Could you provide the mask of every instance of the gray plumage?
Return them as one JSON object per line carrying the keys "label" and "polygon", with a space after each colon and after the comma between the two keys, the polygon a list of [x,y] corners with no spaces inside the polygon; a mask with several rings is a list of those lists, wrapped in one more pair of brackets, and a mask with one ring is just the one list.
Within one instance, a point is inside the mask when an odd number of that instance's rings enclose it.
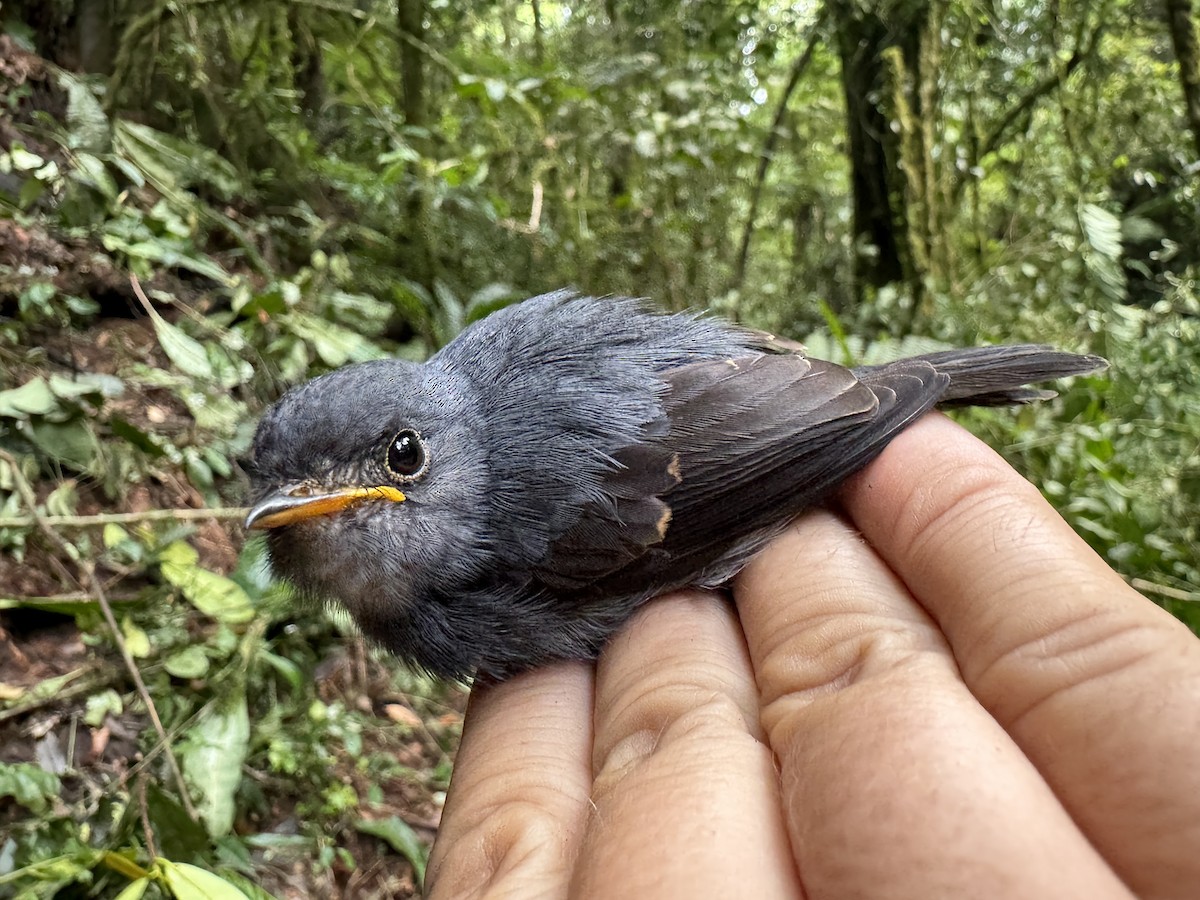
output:
{"label": "gray plumage", "polygon": [[[304,595],[344,604],[367,635],[403,658],[444,677],[461,677],[477,671],[499,678],[556,658],[592,658],[632,611],[657,593],[691,584],[717,586],[730,578],[767,539],[876,456],[897,432],[937,404],[1025,402],[1051,395],[1024,385],[1102,368],[1105,361],[1032,345],[956,350],[852,370],[784,349],[771,337],[704,316],[649,314],[636,300],[584,298],[559,291],[502,310],[471,327],[423,365],[391,359],[346,367],[288,392],[263,418],[254,441],[252,480],[259,507],[250,516],[266,529],[273,568]],[[262,525],[272,498],[348,486],[395,485],[405,500],[369,499],[285,525]],[[409,481],[388,470],[389,446],[405,429],[419,434],[428,468]]]}

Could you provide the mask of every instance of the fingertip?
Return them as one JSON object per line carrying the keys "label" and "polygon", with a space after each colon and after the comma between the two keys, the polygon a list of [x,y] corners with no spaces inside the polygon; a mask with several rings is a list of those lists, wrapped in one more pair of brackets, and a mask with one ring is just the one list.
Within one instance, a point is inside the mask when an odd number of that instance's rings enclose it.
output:
{"label": "fingertip", "polygon": [[431,897],[463,897],[565,893],[587,816],[591,782],[590,760],[593,668],[585,663],[565,662],[528,672],[499,683],[482,684],[473,689],[441,826],[429,862],[427,889]]}

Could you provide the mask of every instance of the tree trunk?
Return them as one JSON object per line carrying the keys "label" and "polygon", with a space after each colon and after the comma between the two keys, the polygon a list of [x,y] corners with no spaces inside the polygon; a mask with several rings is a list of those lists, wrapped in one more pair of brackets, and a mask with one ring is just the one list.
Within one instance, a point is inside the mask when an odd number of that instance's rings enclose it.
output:
{"label": "tree trunk", "polygon": [[895,138],[876,99],[885,83],[882,54],[888,45],[888,29],[876,15],[855,15],[854,5],[848,5],[833,17],[838,24],[838,49],[842,65],[842,82],[846,111],[850,161],[854,237],[856,293],[861,299],[868,289],[877,289],[902,280],[904,271],[900,242],[904,236],[903,212],[894,210],[892,200],[896,156]]}
{"label": "tree trunk", "polygon": [[535,61],[539,66],[544,62],[544,42],[543,27],[540,4],[539,0],[531,0],[531,6],[533,19],[534,39],[534,57]]}
{"label": "tree trunk", "polygon": [[1179,73],[1185,106],[1185,111],[1198,157],[1200,159],[1200,49],[1198,45],[1196,29],[1193,17],[1191,0],[1166,0],[1167,19],[1179,68]]}
{"label": "tree trunk", "polygon": [[399,51],[400,56],[401,83],[403,98],[403,109],[406,125],[413,127],[425,127],[426,119],[424,54],[421,46],[425,41],[424,17],[425,9],[424,0],[399,0],[397,11],[397,23],[401,36]]}
{"label": "tree trunk", "polygon": [[319,42],[309,26],[307,17],[300,6],[288,6],[287,20],[292,46],[292,64],[294,84],[299,94],[300,104],[307,126],[311,129],[319,124],[326,97],[326,83],[323,70],[323,62]]}
{"label": "tree trunk", "polygon": [[[398,0],[397,23],[400,34],[399,53],[403,112],[406,126],[411,129],[420,129],[420,133],[408,135],[408,140],[423,156],[432,150],[426,134],[428,105],[425,93],[425,52],[426,36],[424,24],[425,0]],[[401,232],[405,237],[400,249],[399,265],[409,278],[432,292],[436,275],[434,255],[430,237],[429,212],[425,186],[418,176],[410,186],[405,208],[406,223]]]}
{"label": "tree trunk", "polygon": [[938,96],[936,84],[940,48],[928,32],[940,19],[929,0],[891,7],[884,14],[866,10],[850,0],[833,0],[832,10],[837,29],[837,47],[841,61],[850,160],[855,257],[855,296],[861,301],[880,288],[895,284],[905,285],[915,315],[930,268],[931,234],[942,222],[936,191],[929,193],[937,180],[933,166]]}

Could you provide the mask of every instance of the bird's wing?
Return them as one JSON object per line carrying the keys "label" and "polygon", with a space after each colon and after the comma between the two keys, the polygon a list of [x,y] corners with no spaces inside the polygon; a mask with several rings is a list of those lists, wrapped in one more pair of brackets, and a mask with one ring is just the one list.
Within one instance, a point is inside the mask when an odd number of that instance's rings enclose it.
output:
{"label": "bird's wing", "polygon": [[667,371],[663,419],[642,443],[616,455],[625,466],[611,471],[604,486],[614,501],[607,509],[592,505],[552,545],[534,577],[553,591],[632,592],[649,583],[662,587],[685,584],[720,563],[726,554],[746,539],[782,523],[825,497],[834,487],[876,455],[897,431],[936,403],[949,381],[926,362],[897,363],[861,378],[842,366],[796,355],[761,355],[695,363]]}

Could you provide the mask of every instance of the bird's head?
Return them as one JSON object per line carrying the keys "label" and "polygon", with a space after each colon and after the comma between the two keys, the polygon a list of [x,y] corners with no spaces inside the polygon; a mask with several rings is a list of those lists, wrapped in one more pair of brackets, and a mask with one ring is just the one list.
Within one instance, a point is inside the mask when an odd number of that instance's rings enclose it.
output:
{"label": "bird's head", "polygon": [[472,423],[470,385],[441,369],[397,360],[385,360],[349,366],[291,390],[263,416],[255,437],[250,468],[253,502],[246,527],[266,531],[272,568],[305,595],[342,602],[368,631],[386,629],[432,581],[451,586],[469,579],[486,561],[487,467]]}

